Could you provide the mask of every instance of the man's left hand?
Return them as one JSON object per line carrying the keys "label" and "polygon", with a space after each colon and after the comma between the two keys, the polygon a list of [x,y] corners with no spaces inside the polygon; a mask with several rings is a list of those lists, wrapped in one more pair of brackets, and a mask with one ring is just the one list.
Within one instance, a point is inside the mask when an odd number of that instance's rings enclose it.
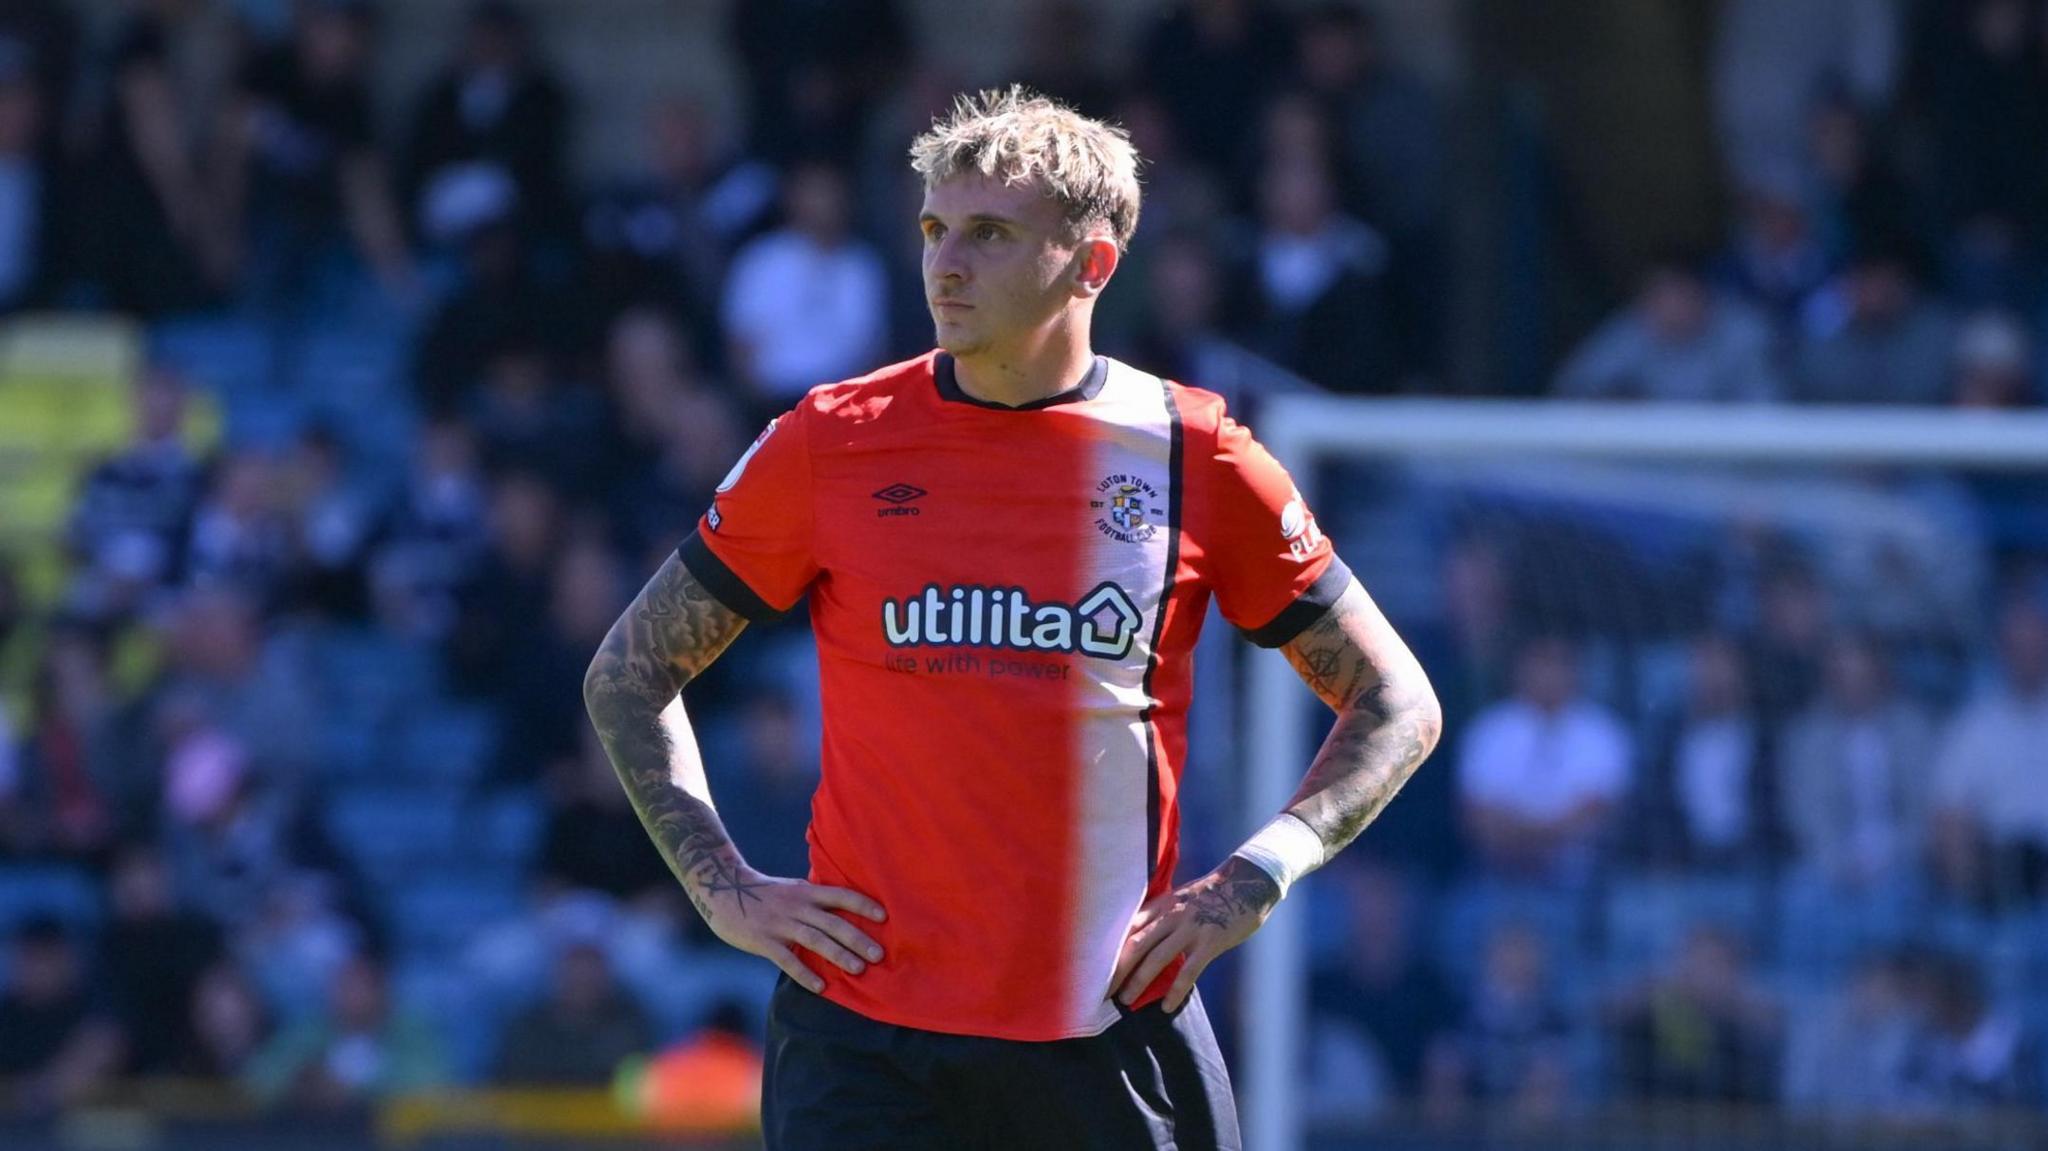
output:
{"label": "man's left hand", "polygon": [[1174,959],[1185,955],[1186,961],[1162,1001],[1167,1012],[1176,1012],[1190,995],[1200,974],[1215,958],[1244,941],[1263,924],[1280,897],[1278,884],[1262,868],[1235,854],[1209,874],[1145,903],[1133,918],[1111,982],[1111,994],[1129,1007]]}

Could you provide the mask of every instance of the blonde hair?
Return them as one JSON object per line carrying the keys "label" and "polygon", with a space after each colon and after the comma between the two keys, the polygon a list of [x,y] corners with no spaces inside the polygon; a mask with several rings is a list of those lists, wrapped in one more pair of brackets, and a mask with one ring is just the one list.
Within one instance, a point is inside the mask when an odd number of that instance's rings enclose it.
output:
{"label": "blonde hair", "polygon": [[1120,250],[1127,248],[1138,221],[1141,197],[1137,154],[1123,128],[1086,117],[1050,98],[1016,85],[957,97],[950,115],[916,138],[910,150],[912,168],[922,176],[926,188],[971,171],[1012,184],[1036,182],[1058,203],[1068,229],[1078,237],[1097,222],[1106,224]]}

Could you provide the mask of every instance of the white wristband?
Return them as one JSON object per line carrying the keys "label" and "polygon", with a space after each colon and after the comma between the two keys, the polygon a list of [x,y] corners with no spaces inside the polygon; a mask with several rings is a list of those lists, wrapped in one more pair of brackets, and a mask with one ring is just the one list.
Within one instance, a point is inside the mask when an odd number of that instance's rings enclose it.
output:
{"label": "white wristband", "polygon": [[1325,848],[1318,835],[1299,818],[1283,812],[1263,827],[1233,853],[1246,859],[1268,873],[1278,885],[1280,896],[1284,898],[1293,882],[1320,866],[1325,860]]}

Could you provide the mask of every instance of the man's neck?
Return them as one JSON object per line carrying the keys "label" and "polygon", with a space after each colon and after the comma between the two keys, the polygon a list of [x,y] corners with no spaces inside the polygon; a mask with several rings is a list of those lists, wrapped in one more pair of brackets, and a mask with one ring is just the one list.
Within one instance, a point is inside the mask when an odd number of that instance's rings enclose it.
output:
{"label": "man's neck", "polygon": [[955,380],[962,392],[976,401],[1018,407],[1054,396],[1080,384],[1094,364],[1094,354],[1084,332],[1070,338],[1049,340],[1033,352],[1013,354],[993,350],[968,356],[954,356]]}

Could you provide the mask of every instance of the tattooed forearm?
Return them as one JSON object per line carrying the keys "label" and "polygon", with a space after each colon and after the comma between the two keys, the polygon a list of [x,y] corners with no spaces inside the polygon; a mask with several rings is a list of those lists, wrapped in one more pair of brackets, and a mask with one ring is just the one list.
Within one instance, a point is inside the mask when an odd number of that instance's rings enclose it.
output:
{"label": "tattooed forearm", "polygon": [[1325,615],[1282,649],[1307,684],[1337,713],[1336,721],[1288,810],[1315,831],[1324,844],[1326,858],[1349,844],[1377,817],[1435,745],[1441,732],[1441,714],[1436,699],[1418,665],[1360,586],[1354,583]]}
{"label": "tattooed forearm", "polygon": [[1280,900],[1281,894],[1277,883],[1265,870],[1241,856],[1233,855],[1227,858],[1221,869],[1221,883],[1198,892],[1193,903],[1193,913],[1197,923],[1227,929],[1248,915],[1260,920]]}
{"label": "tattooed forearm", "polygon": [[715,659],[743,629],[746,621],[714,598],[672,555],[612,628],[591,663],[584,682],[584,698],[592,723],[639,817],[701,915],[729,909],[745,913],[757,887],[711,805],[697,746],[678,692]]}

